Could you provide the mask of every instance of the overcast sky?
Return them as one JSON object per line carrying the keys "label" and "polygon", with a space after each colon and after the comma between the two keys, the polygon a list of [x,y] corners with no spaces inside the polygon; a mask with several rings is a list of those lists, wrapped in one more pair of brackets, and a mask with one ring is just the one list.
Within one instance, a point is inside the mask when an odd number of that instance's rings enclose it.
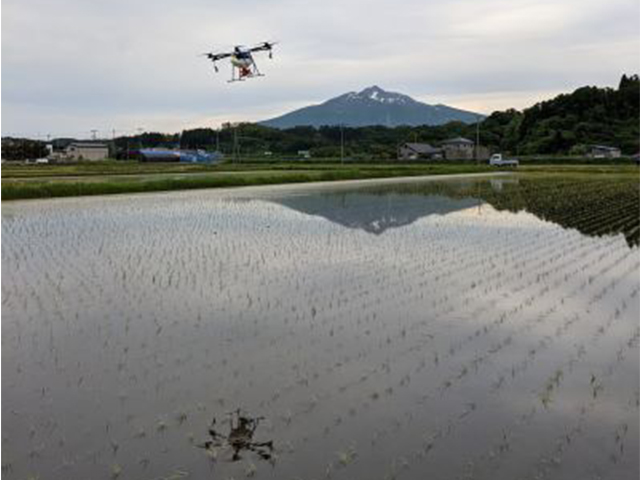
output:
{"label": "overcast sky", "polygon": [[[640,1],[634,0],[285,0],[2,0],[2,135],[9,135],[89,137],[93,128],[101,135],[133,133],[137,130],[174,132],[197,126],[217,127],[222,121],[261,120],[350,91],[358,91],[374,83],[387,90],[401,92],[428,103],[441,103],[485,113],[510,107],[524,108],[538,101],[583,85],[616,86],[621,74],[640,72]],[[280,41],[272,61],[265,54],[256,57],[266,77],[228,85],[230,66],[221,62],[218,75],[200,53],[242,44],[249,45],[266,40]]]}

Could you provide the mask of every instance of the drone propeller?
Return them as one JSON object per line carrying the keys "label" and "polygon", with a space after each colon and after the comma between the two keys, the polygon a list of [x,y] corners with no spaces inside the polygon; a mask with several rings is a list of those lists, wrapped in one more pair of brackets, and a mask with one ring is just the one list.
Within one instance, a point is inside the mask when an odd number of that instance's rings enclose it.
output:
{"label": "drone propeller", "polygon": [[217,73],[219,70],[216,63],[219,60],[229,57],[233,55],[232,53],[214,53],[208,52],[210,53],[204,53],[200,55],[202,56],[206,56],[208,59],[212,61],[214,68],[214,69]]}
{"label": "drone propeller", "polygon": [[212,60],[214,70],[217,74],[219,71],[219,69],[216,63],[217,59],[215,55],[211,53],[204,53],[199,55],[200,56],[205,56],[211,60]]}
{"label": "drone propeller", "polygon": [[250,49],[251,52],[266,51],[270,52],[269,53],[269,58],[273,58],[272,51],[273,47],[279,42],[272,42],[266,41],[261,43]]}
{"label": "drone propeller", "polygon": [[269,51],[269,53],[268,55],[271,60],[273,57],[273,47],[280,42],[275,41],[273,42],[264,42],[265,47],[267,47]]}

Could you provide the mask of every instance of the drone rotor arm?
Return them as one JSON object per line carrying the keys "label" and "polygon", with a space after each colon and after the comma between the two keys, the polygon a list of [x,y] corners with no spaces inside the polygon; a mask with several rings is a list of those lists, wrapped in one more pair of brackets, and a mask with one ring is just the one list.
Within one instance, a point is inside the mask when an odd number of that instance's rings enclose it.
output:
{"label": "drone rotor arm", "polygon": [[210,60],[214,62],[231,56],[233,54],[231,53],[205,53],[201,55],[208,57],[207,58]]}
{"label": "drone rotor arm", "polygon": [[251,52],[266,51],[267,51],[271,52],[273,48],[278,42],[268,42],[266,41],[248,50]]}

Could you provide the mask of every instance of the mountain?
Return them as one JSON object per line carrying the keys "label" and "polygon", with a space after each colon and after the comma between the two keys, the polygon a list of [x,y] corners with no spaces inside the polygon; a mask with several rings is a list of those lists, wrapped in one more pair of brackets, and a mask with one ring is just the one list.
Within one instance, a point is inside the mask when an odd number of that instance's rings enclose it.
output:
{"label": "mountain", "polygon": [[343,125],[353,127],[380,125],[392,127],[403,125],[440,125],[455,121],[466,123],[475,123],[478,118],[483,119],[484,115],[458,109],[441,104],[431,105],[419,102],[406,95],[386,91],[376,85],[357,92],[350,92],[331,99],[319,105],[308,106],[288,113],[278,117],[260,122],[263,125],[276,128],[289,128],[297,126],[309,126],[318,127],[328,125]]}

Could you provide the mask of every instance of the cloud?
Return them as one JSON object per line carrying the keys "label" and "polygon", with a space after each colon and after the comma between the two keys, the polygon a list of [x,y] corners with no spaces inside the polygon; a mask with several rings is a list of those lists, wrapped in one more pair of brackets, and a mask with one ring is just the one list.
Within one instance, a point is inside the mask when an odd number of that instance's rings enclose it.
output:
{"label": "cloud", "polygon": [[[339,94],[375,84],[433,103],[461,101],[453,106],[474,107],[485,113],[506,106],[505,98],[519,108],[542,92],[551,95],[587,84],[614,85],[622,73],[640,71],[640,41],[637,36],[640,5],[634,0],[447,0],[364,1],[248,0],[187,0],[179,2],[141,0],[94,2],[78,0],[4,0],[2,22],[2,133],[87,132],[92,128],[128,130],[141,125],[150,130],[175,130],[204,121],[212,125],[224,119],[256,120],[282,114],[288,109],[322,101]],[[221,73],[214,74],[210,64],[199,53],[240,43],[251,44],[267,39],[280,41],[273,62],[263,55],[257,59],[267,77],[238,84],[226,84],[229,66],[221,63]]]}

